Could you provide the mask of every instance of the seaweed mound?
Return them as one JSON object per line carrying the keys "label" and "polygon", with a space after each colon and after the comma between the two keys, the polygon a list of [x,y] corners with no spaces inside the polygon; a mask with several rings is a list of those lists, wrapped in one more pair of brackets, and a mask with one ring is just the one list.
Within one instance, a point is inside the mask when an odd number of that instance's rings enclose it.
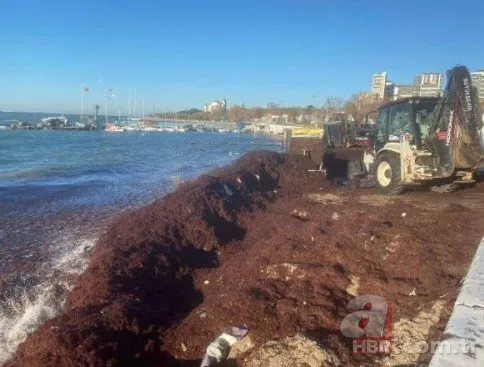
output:
{"label": "seaweed mound", "polygon": [[9,366],[148,365],[171,365],[174,359],[163,350],[163,332],[173,327],[203,300],[203,296],[194,286],[191,274],[194,269],[216,267],[218,263],[217,253],[220,246],[240,241],[245,235],[244,219],[253,212],[263,209],[274,197],[274,190],[278,189],[283,181],[290,184],[307,176],[312,164],[303,157],[287,158],[280,154],[271,152],[253,152],[247,154],[230,166],[215,171],[182,185],[173,193],[142,208],[123,213],[109,225],[93,250],[89,267],[79,278],[68,298],[60,315],[46,322],[21,345]]}

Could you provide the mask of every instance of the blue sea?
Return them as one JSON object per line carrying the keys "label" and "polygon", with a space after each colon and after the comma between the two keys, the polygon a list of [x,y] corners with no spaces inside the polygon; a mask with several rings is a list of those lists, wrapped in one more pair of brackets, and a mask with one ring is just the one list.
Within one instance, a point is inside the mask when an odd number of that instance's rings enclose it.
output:
{"label": "blue sea", "polygon": [[240,133],[165,133],[161,132],[143,133],[139,132],[121,133],[61,131],[28,131],[0,130],[0,364],[9,358],[19,343],[45,319],[53,317],[62,305],[76,278],[87,266],[90,250],[108,220],[124,210],[145,204],[173,190],[181,183],[219,166],[228,164],[248,151],[262,149],[280,151],[280,144],[263,136]]}

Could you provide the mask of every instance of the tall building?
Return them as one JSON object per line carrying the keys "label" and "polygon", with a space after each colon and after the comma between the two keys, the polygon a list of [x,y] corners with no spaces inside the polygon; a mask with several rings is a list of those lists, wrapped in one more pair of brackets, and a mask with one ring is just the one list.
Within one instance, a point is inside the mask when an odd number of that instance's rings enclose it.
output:
{"label": "tall building", "polygon": [[440,73],[427,72],[419,74],[415,77],[415,94],[419,96],[441,96],[442,79],[442,75]]}
{"label": "tall building", "polygon": [[385,91],[387,79],[387,73],[385,72],[380,72],[382,73],[377,73],[372,76],[371,89],[373,95],[380,99],[384,99],[385,95]]}
{"label": "tall building", "polygon": [[473,87],[477,88],[478,98],[479,98],[479,102],[483,102],[484,100],[484,70],[479,70],[475,72],[472,72],[471,75],[472,83]]}

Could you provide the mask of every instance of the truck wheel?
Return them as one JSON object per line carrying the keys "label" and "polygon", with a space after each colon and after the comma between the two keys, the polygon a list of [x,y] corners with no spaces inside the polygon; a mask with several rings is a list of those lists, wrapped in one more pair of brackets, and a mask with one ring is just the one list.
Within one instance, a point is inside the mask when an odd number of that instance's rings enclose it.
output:
{"label": "truck wheel", "polygon": [[389,195],[399,195],[403,190],[401,180],[400,160],[397,154],[390,152],[382,152],[376,159],[374,166],[375,170],[374,174],[377,191],[382,194]]}

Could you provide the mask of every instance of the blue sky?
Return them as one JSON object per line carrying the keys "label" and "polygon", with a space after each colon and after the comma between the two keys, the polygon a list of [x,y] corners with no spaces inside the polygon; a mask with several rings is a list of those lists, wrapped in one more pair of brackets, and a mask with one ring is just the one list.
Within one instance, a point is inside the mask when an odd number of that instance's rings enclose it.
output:
{"label": "blue sky", "polygon": [[106,88],[113,88],[117,98],[110,103],[113,112],[127,112],[129,88],[137,89],[139,111],[143,95],[147,112],[152,112],[154,105],[158,111],[197,107],[215,98],[227,97],[229,104],[264,105],[270,102],[286,105],[312,105],[314,95],[318,106],[328,96],[348,97],[355,92],[368,89],[373,72],[386,70],[391,80],[401,83],[411,83],[416,73],[426,71],[443,71],[460,62],[473,70],[484,67],[484,1],[409,1],[249,0],[244,1],[126,0],[109,1],[73,0],[0,0],[0,110],[66,112],[78,112],[80,108],[80,85],[85,84],[92,90],[86,97],[86,111],[95,103],[103,103],[103,93]]}

